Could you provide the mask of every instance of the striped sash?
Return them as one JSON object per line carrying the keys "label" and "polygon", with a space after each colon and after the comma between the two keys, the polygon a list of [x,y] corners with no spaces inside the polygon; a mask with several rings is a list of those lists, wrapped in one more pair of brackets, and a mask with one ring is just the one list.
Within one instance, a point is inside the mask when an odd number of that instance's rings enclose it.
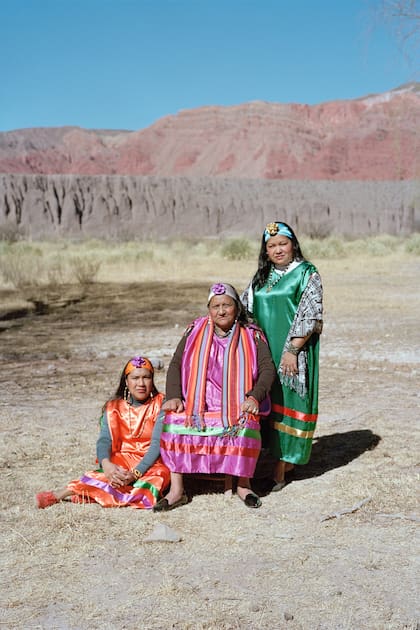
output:
{"label": "striped sash", "polygon": [[[229,338],[227,345],[224,351],[222,371],[222,402],[221,417],[224,427],[227,429],[238,424],[241,412],[240,406],[244,399],[246,392],[253,388],[253,371],[256,365],[256,348],[253,329],[240,326],[236,321]],[[214,331],[214,324],[210,318],[204,317],[195,321],[193,329],[187,338],[182,361],[182,366],[186,421],[186,426],[196,425],[199,429],[204,429],[204,420],[206,385],[207,372]]]}

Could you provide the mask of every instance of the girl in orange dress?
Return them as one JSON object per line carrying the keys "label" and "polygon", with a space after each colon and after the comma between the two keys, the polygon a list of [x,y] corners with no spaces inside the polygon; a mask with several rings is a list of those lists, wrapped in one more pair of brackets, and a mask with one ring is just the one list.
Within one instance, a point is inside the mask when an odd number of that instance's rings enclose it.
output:
{"label": "girl in orange dress", "polygon": [[37,508],[45,508],[68,498],[75,503],[98,503],[104,507],[120,507],[127,506],[146,509],[154,506],[162,493],[169,484],[170,478],[169,470],[161,461],[159,448],[163,415],[160,411],[164,395],[158,392],[154,383],[154,369],[150,360],[145,357],[136,356],[129,360],[122,371],[119,385],[114,398],[105,403],[100,423],[100,432],[96,446],[97,459],[100,466],[98,470],[87,472],[80,479],[72,481],[63,490],[42,492],[36,495]]}

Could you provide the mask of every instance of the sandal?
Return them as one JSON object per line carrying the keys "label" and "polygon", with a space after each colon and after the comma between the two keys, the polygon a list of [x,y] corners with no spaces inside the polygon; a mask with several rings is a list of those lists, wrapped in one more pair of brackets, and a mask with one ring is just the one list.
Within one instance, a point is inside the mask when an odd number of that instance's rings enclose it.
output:
{"label": "sandal", "polygon": [[55,504],[59,502],[59,501],[52,491],[47,491],[36,494],[36,504],[39,509],[43,509]]}

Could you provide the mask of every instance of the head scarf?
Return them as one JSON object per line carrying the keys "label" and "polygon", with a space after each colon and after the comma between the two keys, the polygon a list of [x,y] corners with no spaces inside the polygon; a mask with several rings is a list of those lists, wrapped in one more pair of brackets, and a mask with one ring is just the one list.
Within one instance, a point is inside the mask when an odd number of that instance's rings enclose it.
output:
{"label": "head scarf", "polygon": [[264,231],[264,239],[266,243],[270,238],[274,236],[281,235],[285,236],[292,240],[293,236],[291,230],[283,223],[277,222],[271,222],[273,223],[268,223]]}
{"label": "head scarf", "polygon": [[238,305],[238,296],[232,286],[228,284],[224,283],[216,283],[211,286],[208,298],[207,304],[209,304],[211,299],[216,296],[225,295],[231,297]]}
{"label": "head scarf", "polygon": [[134,356],[136,357],[131,358],[125,367],[124,374],[127,375],[132,371],[137,368],[144,368],[150,371],[153,376],[154,369],[152,364],[148,358],[139,356]]}

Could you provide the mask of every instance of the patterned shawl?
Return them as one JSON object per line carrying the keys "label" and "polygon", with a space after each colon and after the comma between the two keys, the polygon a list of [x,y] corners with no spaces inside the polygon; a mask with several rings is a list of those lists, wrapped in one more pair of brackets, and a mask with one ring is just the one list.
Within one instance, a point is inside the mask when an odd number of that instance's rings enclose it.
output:
{"label": "patterned shawl", "polygon": [[[239,407],[245,398],[245,393],[252,389],[254,376],[257,368],[257,354],[253,329],[242,326],[236,322],[230,334],[224,353],[222,371],[222,400],[221,417],[223,424],[226,429],[238,424],[241,412]],[[182,359],[183,393],[185,401],[186,426],[198,425],[201,429],[204,425],[204,418],[207,372],[214,332],[214,325],[211,319],[207,317],[203,317],[196,320],[186,342]]]}

